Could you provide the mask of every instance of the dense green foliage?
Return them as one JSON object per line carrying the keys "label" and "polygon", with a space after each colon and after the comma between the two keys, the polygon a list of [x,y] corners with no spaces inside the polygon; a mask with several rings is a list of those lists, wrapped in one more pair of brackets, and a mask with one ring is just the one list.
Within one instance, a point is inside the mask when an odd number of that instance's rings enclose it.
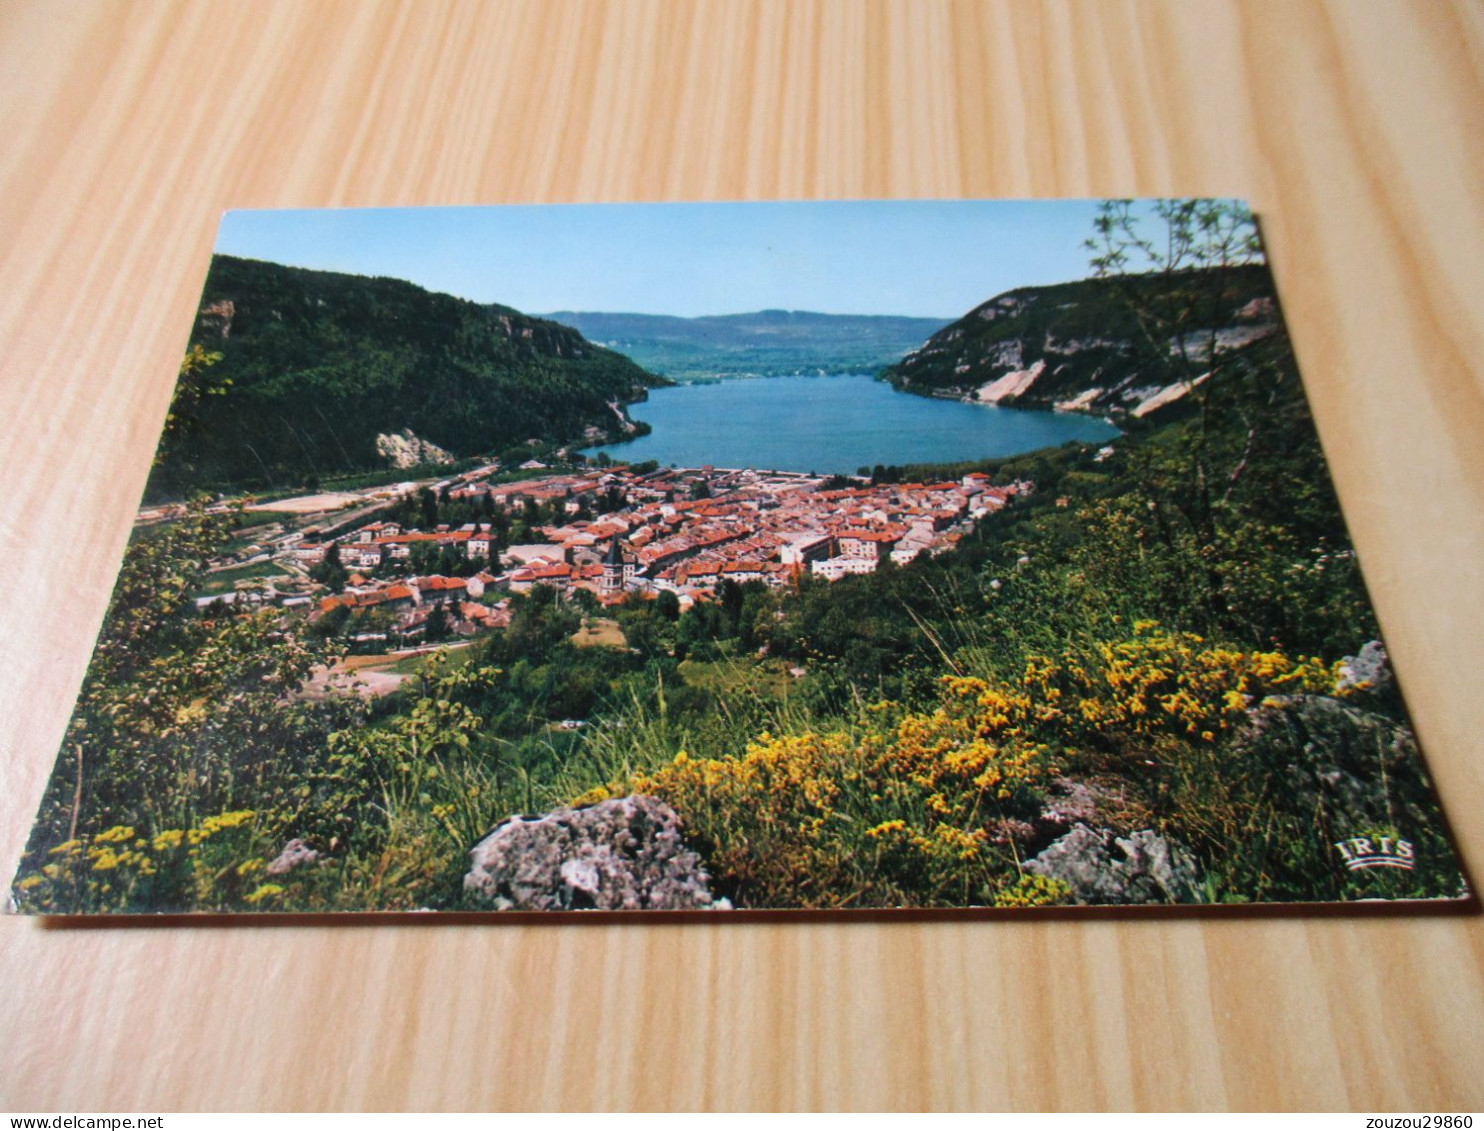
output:
{"label": "dense green foliage", "polygon": [[[910,392],[959,395],[1011,373],[1044,364],[1045,370],[1024,393],[999,402],[1020,407],[1047,408],[1097,387],[1102,392],[1090,405],[1099,411],[1118,412],[1138,404],[1137,390],[1157,388],[1171,381],[1170,367],[1182,361],[1176,334],[1235,330],[1273,323],[1272,306],[1248,307],[1254,299],[1272,299],[1272,280],[1264,264],[1229,266],[1209,273],[1204,281],[1193,271],[1178,272],[1175,280],[1157,275],[1115,276],[1049,286],[1020,288],[995,297],[939,332],[884,374],[895,386]],[[1198,338],[1185,342],[1194,356],[1202,344]]]}
{"label": "dense green foliage", "polygon": [[796,311],[768,310],[755,313],[684,318],[656,315],[562,311],[544,316],[580,331],[590,339],[616,349],[646,368],[678,381],[717,377],[873,373],[901,357],[943,326],[944,320],[894,316],[835,315]]}
{"label": "dense green foliage", "polygon": [[201,489],[283,488],[387,466],[375,451],[376,436],[407,430],[457,456],[501,451],[532,438],[565,441],[579,437],[588,424],[616,434],[617,418],[608,403],[640,400],[646,388],[663,382],[620,355],[592,345],[571,329],[503,308],[436,294],[399,280],[314,271],[219,255],[213,258],[188,356],[150,486],[151,497],[176,497]]}

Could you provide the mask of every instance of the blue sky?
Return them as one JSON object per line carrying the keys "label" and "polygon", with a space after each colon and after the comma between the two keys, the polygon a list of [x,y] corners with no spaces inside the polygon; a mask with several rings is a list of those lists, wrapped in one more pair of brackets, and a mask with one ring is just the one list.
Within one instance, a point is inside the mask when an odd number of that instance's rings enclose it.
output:
{"label": "blue sky", "polygon": [[1089,274],[1083,241],[1091,234],[1096,201],[935,201],[513,206],[383,209],[232,211],[223,217],[216,251],[303,267],[403,278],[432,290],[536,313],[570,310],[695,315],[738,313],[770,308],[856,314],[890,314],[956,318],[984,300],[1013,287],[1081,279]]}

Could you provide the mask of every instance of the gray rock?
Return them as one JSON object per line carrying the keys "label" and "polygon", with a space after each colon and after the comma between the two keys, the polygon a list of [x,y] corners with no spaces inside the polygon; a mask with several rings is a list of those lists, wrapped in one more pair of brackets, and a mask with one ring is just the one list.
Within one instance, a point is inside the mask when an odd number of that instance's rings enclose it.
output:
{"label": "gray rock", "polygon": [[1196,903],[1200,898],[1199,868],[1188,850],[1148,829],[1120,836],[1105,830],[1099,831],[1080,823],[1024,865],[1025,871],[1068,883],[1076,901],[1091,904]]}
{"label": "gray rock", "polygon": [[1307,814],[1338,836],[1377,825],[1392,826],[1400,822],[1414,828],[1435,822],[1435,804],[1428,790],[1415,740],[1408,725],[1350,702],[1313,694],[1270,698],[1248,713],[1248,722],[1233,740],[1233,754],[1269,766],[1290,791],[1290,808]]}
{"label": "gray rock", "polygon": [[310,847],[306,841],[295,837],[286,843],[279,855],[264,867],[265,873],[271,875],[283,875],[300,866],[315,863],[319,858],[319,853]]}
{"label": "gray rock", "polygon": [[1380,696],[1388,695],[1395,690],[1395,680],[1384,644],[1377,639],[1364,644],[1357,656],[1344,658],[1341,662],[1336,692],[1367,692]]}
{"label": "gray rock", "polygon": [[515,816],[500,825],[470,850],[471,866],[463,885],[474,901],[502,910],[693,910],[718,907],[699,857],[682,842],[678,815],[663,802],[648,796],[630,796],[579,809],[562,808],[538,817]]}
{"label": "gray rock", "polygon": [[999,845],[1015,844],[1031,853],[1046,846],[1079,823],[1095,826],[1100,824],[1100,802],[1109,796],[1102,788],[1086,781],[1062,777],[1051,781],[1039,812],[1029,819],[1014,817],[999,817],[986,822],[984,827],[991,843]]}
{"label": "gray rock", "polygon": [[1057,778],[1052,783],[1037,819],[1038,826],[1058,834],[1078,823],[1094,823],[1098,816],[1100,791],[1087,782],[1065,778]]}

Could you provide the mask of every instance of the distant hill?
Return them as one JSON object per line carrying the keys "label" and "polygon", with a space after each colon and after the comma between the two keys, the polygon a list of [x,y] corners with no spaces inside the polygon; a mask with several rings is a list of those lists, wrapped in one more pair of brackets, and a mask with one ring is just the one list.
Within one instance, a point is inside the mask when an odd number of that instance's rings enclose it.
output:
{"label": "distant hill", "polygon": [[179,392],[150,483],[151,497],[177,496],[196,489],[251,489],[297,485],[339,474],[387,467],[393,449],[461,457],[517,445],[528,439],[616,438],[627,425],[620,408],[664,381],[614,352],[591,344],[577,331],[503,306],[484,305],[429,291],[404,281],[310,270],[220,255],[213,258],[191,343],[222,358],[197,376],[209,389],[193,402]]}
{"label": "distant hill", "polygon": [[916,317],[837,315],[797,311],[769,310],[752,313],[686,318],[656,315],[564,311],[541,316],[578,330],[589,339],[623,353],[646,368],[676,380],[722,376],[873,372],[895,361],[945,325],[948,320]]}
{"label": "distant hill", "polygon": [[[1280,328],[1272,278],[1264,264],[1226,268],[1215,287],[1207,279],[1197,287],[1157,275],[1131,276],[1016,289],[992,298],[934,335],[887,370],[885,377],[901,390],[1020,407],[1073,409],[1113,416],[1143,416],[1179,399],[1184,391],[1173,382],[1199,374],[1202,352],[1235,350],[1268,337]],[[1176,340],[1149,341],[1134,310],[1166,312],[1186,325],[1183,359]]]}

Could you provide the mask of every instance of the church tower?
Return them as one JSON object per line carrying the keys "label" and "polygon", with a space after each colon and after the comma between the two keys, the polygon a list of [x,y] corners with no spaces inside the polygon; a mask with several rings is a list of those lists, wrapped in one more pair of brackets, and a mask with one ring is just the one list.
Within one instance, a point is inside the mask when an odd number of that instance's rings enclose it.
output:
{"label": "church tower", "polygon": [[624,556],[620,547],[619,536],[615,533],[603,562],[602,590],[605,594],[621,592],[626,584],[628,572],[625,568]]}

